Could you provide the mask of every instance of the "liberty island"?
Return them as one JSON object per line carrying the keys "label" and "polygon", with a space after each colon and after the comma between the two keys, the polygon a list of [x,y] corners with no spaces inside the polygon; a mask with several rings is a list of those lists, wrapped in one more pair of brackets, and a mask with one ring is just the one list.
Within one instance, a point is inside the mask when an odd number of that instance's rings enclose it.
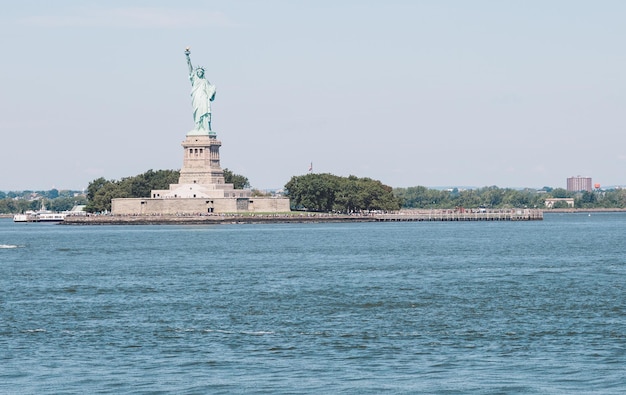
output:
{"label": "liberty island", "polygon": [[[526,221],[543,219],[543,211],[529,208],[483,211],[467,211],[462,208],[451,210],[431,210],[396,212],[397,209],[383,209],[346,211],[342,212],[313,210],[305,215],[301,212],[291,212],[290,198],[279,197],[253,196],[251,190],[235,188],[233,184],[226,182],[220,163],[220,148],[222,144],[214,130],[211,103],[215,100],[216,86],[208,80],[205,67],[192,64],[190,48],[184,50],[191,87],[190,93],[194,126],[186,134],[183,143],[183,163],[176,184],[169,184],[169,189],[152,189],[149,196],[128,198],[112,198],[110,207],[112,215],[104,216],[66,217],[64,224],[140,224],[149,223],[153,224],[234,223],[301,222],[395,222],[418,221]],[[294,194],[294,205],[298,206],[297,198]],[[287,184],[286,188],[292,193],[292,188]]]}

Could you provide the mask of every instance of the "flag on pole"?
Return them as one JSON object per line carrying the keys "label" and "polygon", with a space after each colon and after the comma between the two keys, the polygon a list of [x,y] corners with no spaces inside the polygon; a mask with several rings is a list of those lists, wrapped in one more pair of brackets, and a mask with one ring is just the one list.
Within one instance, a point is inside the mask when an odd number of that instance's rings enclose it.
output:
{"label": "flag on pole", "polygon": [[311,172],[313,169],[313,165],[311,161],[308,171]]}

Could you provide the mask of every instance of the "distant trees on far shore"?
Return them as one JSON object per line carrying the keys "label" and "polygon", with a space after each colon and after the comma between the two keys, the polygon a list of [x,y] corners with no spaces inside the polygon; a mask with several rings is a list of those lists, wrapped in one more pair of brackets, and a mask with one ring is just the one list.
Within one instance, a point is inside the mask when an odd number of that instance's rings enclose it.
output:
{"label": "distant trees on far shore", "polygon": [[60,191],[54,188],[46,191],[33,191],[29,190],[21,191],[0,192],[0,214],[10,214],[21,213],[31,210],[40,210],[43,202],[47,209],[54,211],[66,211],[71,209],[77,205],[85,205],[87,202],[87,198],[81,191],[69,190],[64,190]]}
{"label": "distant trees on far shore", "polygon": [[[474,189],[460,190],[456,188],[447,190],[431,189],[421,186],[403,188],[394,188],[394,194],[403,201],[403,208],[429,209],[450,208],[462,207],[467,208],[483,207],[488,208],[545,208],[545,200],[551,198],[574,198],[575,208],[626,208],[626,189],[615,189],[603,191],[591,191],[574,192],[559,188],[552,189],[547,186],[540,190],[528,188],[522,190],[493,186]],[[557,202],[553,208],[566,208],[567,204],[563,202]]]}

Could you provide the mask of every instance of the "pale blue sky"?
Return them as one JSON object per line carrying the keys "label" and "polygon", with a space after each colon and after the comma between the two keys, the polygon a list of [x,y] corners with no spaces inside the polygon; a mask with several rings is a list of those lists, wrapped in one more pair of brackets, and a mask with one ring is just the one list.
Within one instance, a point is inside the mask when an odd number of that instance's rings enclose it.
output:
{"label": "pale blue sky", "polygon": [[118,179],[153,169],[179,169],[182,164],[182,140],[193,125],[184,48],[191,45],[193,63],[203,65],[218,91],[213,106],[213,128],[222,142],[221,165],[248,177],[254,188],[281,188],[292,176],[306,174],[311,161],[315,171],[374,178],[394,187],[435,186],[564,187],[567,176],[585,175],[604,185],[626,185],[626,51],[626,1],[529,0],[455,1],[437,0],[335,1],[153,1],[3,1],[0,25],[2,56],[0,79],[0,190],[41,189],[83,189],[95,178]]}

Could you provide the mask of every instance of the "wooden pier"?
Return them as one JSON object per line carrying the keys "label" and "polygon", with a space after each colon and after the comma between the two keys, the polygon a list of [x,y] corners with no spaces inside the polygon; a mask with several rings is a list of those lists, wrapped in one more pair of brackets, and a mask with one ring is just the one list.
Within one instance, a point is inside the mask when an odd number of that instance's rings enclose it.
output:
{"label": "wooden pier", "polygon": [[376,214],[377,221],[390,221],[394,222],[413,221],[526,221],[543,220],[543,211],[538,209],[504,209],[502,210],[476,210],[472,211],[450,210],[408,210],[397,213],[389,214]]}

